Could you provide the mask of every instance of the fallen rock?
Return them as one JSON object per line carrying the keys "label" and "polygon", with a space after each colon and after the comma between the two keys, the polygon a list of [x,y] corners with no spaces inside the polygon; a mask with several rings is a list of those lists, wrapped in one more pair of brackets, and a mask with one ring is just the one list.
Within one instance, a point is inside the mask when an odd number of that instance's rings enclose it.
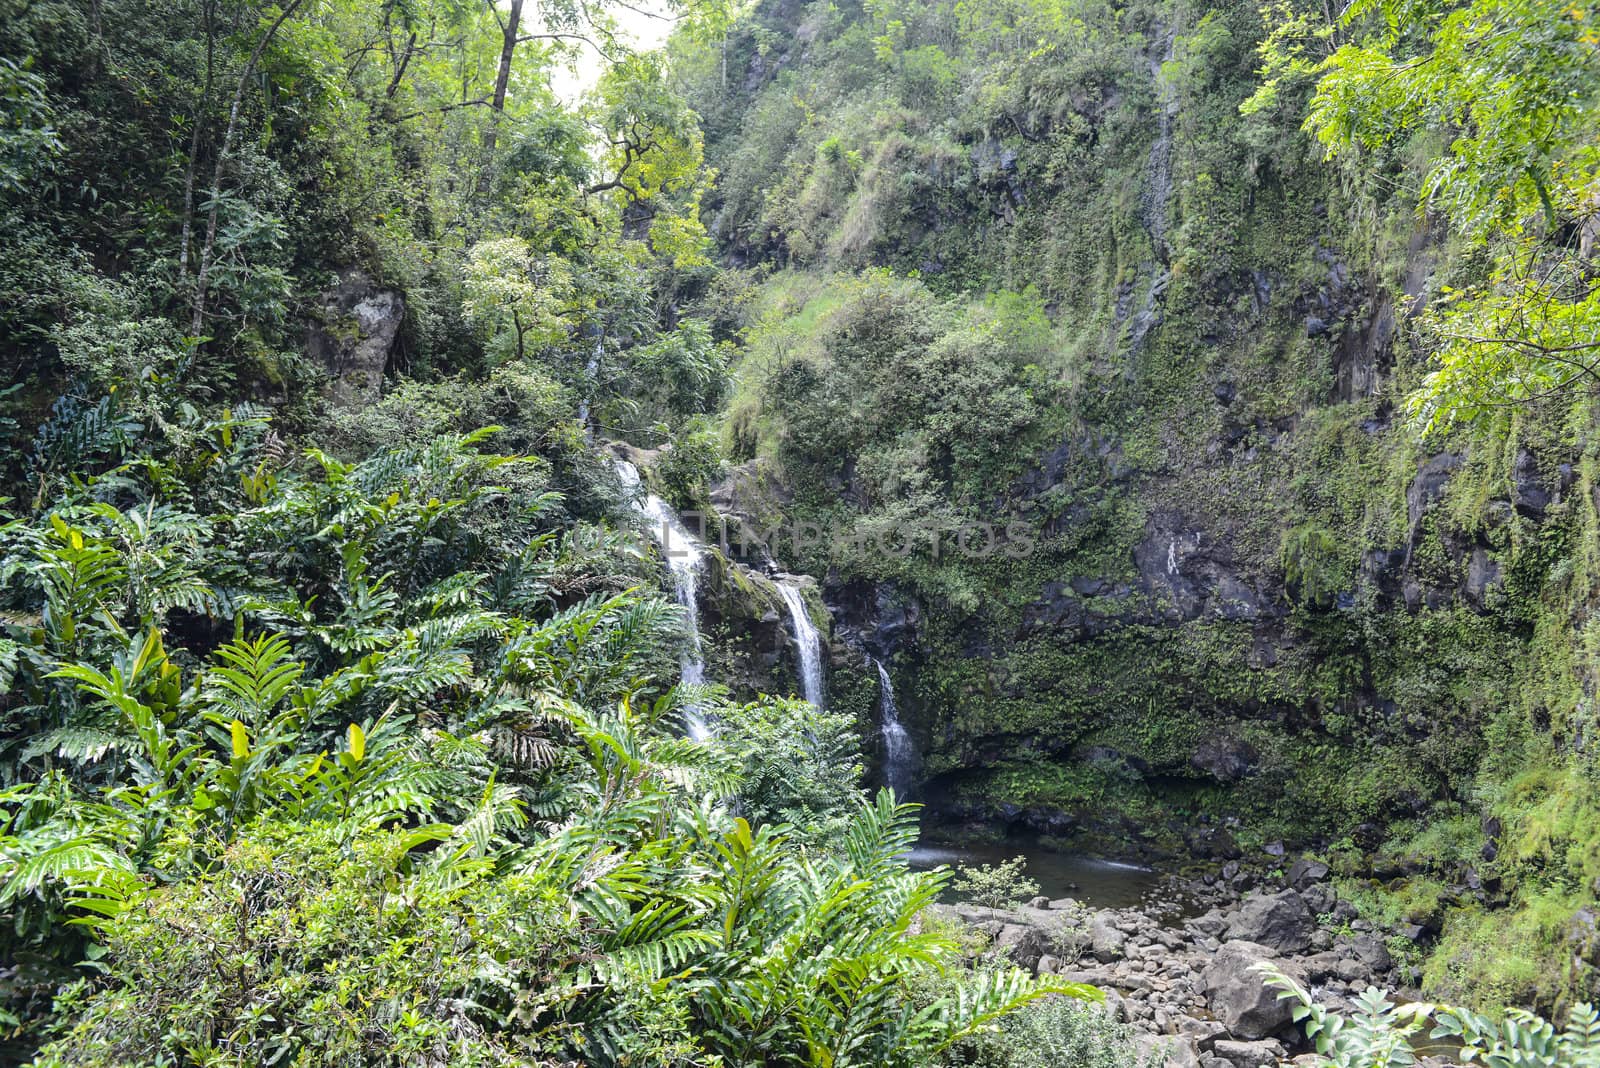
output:
{"label": "fallen rock", "polygon": [[1247,899],[1232,919],[1227,932],[1230,939],[1254,942],[1281,952],[1298,953],[1309,949],[1316,926],[1315,918],[1299,893],[1293,890],[1286,890],[1277,894]]}
{"label": "fallen rock", "polygon": [[1313,914],[1319,915],[1332,913],[1337,904],[1337,896],[1332,887],[1324,883],[1319,883],[1304,888],[1301,892],[1303,898]]}
{"label": "fallen rock", "polygon": [[1103,963],[1109,963],[1124,955],[1127,939],[1127,935],[1116,927],[1111,917],[1104,913],[1099,913],[1089,923],[1090,948],[1095,958]]}
{"label": "fallen rock", "polygon": [[1302,857],[1291,865],[1286,876],[1286,881],[1289,887],[1298,891],[1303,891],[1315,884],[1323,882],[1329,874],[1330,868],[1326,863]]}
{"label": "fallen rock", "polygon": [[1259,760],[1258,754],[1253,746],[1241,739],[1227,736],[1215,736],[1206,739],[1199,744],[1190,759],[1191,766],[1210,775],[1218,782],[1225,784],[1235,782],[1253,773]]}
{"label": "fallen rock", "polygon": [[1017,924],[1006,924],[994,935],[993,948],[995,952],[1003,954],[1020,967],[1031,970],[1036,967],[1051,947],[1045,934],[1036,928]]}
{"label": "fallen rock", "polygon": [[1139,1051],[1141,1064],[1148,1065],[1152,1068],[1201,1068],[1202,1061],[1192,1039],[1185,1036],[1165,1036],[1143,1035],[1136,1038],[1136,1046]]}
{"label": "fallen rock", "polygon": [[1292,1022],[1290,1001],[1278,999],[1278,992],[1268,987],[1264,978],[1253,966],[1263,962],[1272,962],[1297,982],[1305,983],[1304,970],[1294,963],[1278,961],[1270,947],[1249,941],[1235,940],[1224,944],[1205,967],[1201,977],[1202,987],[1213,1014],[1236,1038],[1249,1040],[1266,1038]]}
{"label": "fallen rock", "polygon": [[1213,1052],[1237,1068],[1270,1068],[1277,1065],[1284,1051],[1282,1044],[1274,1040],[1246,1041],[1218,1039],[1213,1046]]}
{"label": "fallen rock", "polygon": [[405,315],[405,300],[398,290],[381,287],[360,271],[347,271],[336,286],[320,295],[320,308],[310,321],[306,343],[308,354],[323,366],[330,378],[329,399],[336,407],[356,409],[377,403],[381,395],[382,382]]}
{"label": "fallen rock", "polygon": [[1361,961],[1373,972],[1388,972],[1393,966],[1393,957],[1382,940],[1370,934],[1356,937],[1350,947],[1355,957]]}
{"label": "fallen rock", "polygon": [[1371,979],[1371,972],[1369,967],[1360,960],[1353,958],[1341,958],[1336,964],[1334,973],[1341,980],[1347,983],[1357,984]]}

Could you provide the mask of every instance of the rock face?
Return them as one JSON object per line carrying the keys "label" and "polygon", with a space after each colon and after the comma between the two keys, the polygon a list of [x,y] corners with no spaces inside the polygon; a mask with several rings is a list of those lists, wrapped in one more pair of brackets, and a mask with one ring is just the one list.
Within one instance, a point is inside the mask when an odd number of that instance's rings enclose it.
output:
{"label": "rock face", "polygon": [[1289,889],[1269,896],[1252,897],[1246,900],[1227,930],[1229,938],[1259,944],[1277,952],[1302,952],[1309,948],[1316,926],[1315,919],[1305,901],[1297,891]]}
{"label": "rock face", "polygon": [[376,403],[380,398],[383,377],[396,343],[405,313],[405,300],[398,290],[378,286],[367,275],[352,271],[345,274],[338,285],[321,295],[320,311],[308,330],[307,351],[330,375],[329,401],[337,407],[355,408]]}
{"label": "rock face", "polygon": [[1270,947],[1247,941],[1236,940],[1223,944],[1202,972],[1202,986],[1211,1010],[1233,1035],[1248,1040],[1263,1039],[1292,1023],[1291,1004],[1278,998],[1278,992],[1268,987],[1256,965],[1266,962],[1277,965],[1293,978],[1304,981],[1304,973],[1294,974],[1298,969],[1278,961]]}

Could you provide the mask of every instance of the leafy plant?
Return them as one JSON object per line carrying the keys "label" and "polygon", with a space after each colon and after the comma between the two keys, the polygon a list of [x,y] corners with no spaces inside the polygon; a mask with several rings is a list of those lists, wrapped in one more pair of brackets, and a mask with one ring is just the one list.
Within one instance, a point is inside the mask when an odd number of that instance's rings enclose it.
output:
{"label": "leafy plant", "polygon": [[1574,1004],[1562,1029],[1526,1010],[1512,1008],[1499,1020],[1461,1008],[1423,1003],[1397,1005],[1372,986],[1357,996],[1355,1013],[1345,1017],[1320,1006],[1306,990],[1270,963],[1255,966],[1270,985],[1280,990],[1279,999],[1294,1000],[1293,1019],[1302,1026],[1318,1052],[1340,1068],[1391,1068],[1417,1064],[1415,1045],[1432,1020],[1434,1025],[1427,1037],[1459,1043],[1461,1060],[1497,1068],[1590,1068],[1600,1064],[1600,1013],[1588,1004]]}
{"label": "leafy plant", "polygon": [[1039,884],[1024,874],[1027,859],[1020,855],[993,865],[959,865],[953,887],[963,897],[977,904],[994,908],[1014,907],[1039,893]]}

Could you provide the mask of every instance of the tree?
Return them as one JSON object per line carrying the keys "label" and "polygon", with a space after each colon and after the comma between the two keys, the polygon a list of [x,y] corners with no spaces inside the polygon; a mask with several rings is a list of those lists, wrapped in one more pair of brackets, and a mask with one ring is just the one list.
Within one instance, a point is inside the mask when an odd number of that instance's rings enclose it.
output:
{"label": "tree", "polygon": [[482,241],[473,247],[464,268],[465,310],[470,320],[485,332],[491,344],[503,349],[508,339],[511,346],[509,354],[521,361],[538,349],[566,338],[574,325],[568,317],[575,296],[569,267],[560,257],[536,255],[525,240],[513,236]]}
{"label": "tree", "polygon": [[1448,132],[1449,146],[1426,165],[1413,188],[1420,210],[1441,214],[1455,230],[1491,252],[1491,267],[1479,281],[1443,293],[1422,322],[1436,347],[1437,366],[1407,404],[1424,432],[1491,420],[1517,405],[1600,386],[1600,283],[1594,266],[1600,222],[1600,27],[1590,9],[1549,0],[1478,0],[1464,5],[1361,0],[1341,17],[1352,38],[1323,63],[1306,122],[1332,158],[1369,173],[1383,155],[1435,130]]}
{"label": "tree", "polygon": [[625,236],[647,236],[655,252],[681,268],[705,264],[706,236],[698,217],[700,197],[710,177],[703,170],[703,140],[696,115],[668,82],[663,59],[657,55],[635,55],[622,58],[607,70],[597,89],[593,121],[607,144],[601,156],[605,176],[585,189],[587,195],[607,194],[620,207]]}

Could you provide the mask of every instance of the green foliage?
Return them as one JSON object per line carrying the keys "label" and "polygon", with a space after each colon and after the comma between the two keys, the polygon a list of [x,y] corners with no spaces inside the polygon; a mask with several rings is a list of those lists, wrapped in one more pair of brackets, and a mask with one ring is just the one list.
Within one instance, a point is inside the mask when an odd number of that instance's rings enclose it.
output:
{"label": "green foliage", "polygon": [[[1048,992],[1091,993],[1005,971],[962,979],[958,944],[915,923],[947,878],[911,873],[904,862],[916,824],[888,794],[866,803],[851,723],[801,702],[761,701],[744,707],[696,693],[696,713],[728,725],[726,744],[704,745],[680,737],[688,697],[657,680],[676,677],[680,612],[629,575],[649,568],[635,547],[580,522],[542,480],[543,462],[481,452],[492,431],[435,435],[348,463],[311,448],[299,468],[281,463],[259,419],[228,418],[199,424],[99,476],[85,473],[0,529],[0,590],[7,601],[0,664],[8,736],[0,810],[0,896],[8,957],[33,962],[2,989],[22,1043],[54,1030],[37,1064],[208,1063],[243,1051],[292,1063],[625,1063],[644,1055],[669,1063],[749,1063],[767,1049],[795,1050],[794,1064],[916,1065]],[[911,994],[936,980],[952,991],[928,1002]],[[384,434],[388,416],[359,423]]]}
{"label": "green foliage", "polygon": [[1592,254],[1600,160],[1593,142],[1600,99],[1593,90],[1600,73],[1593,17],[1586,9],[1542,0],[1486,0],[1463,6],[1372,2],[1352,5],[1342,16],[1351,38],[1325,61],[1306,123],[1334,158],[1344,158],[1361,171],[1430,128],[1449,131],[1449,145],[1415,170],[1410,188],[1421,207],[1441,213],[1455,229],[1485,249],[1491,268],[1465,288],[1443,287],[1426,323],[1437,346],[1438,364],[1407,403],[1424,431],[1440,431],[1456,423],[1501,423],[1507,407],[1567,391],[1592,379],[1597,358],[1593,335],[1600,311],[1593,287],[1584,281]]}
{"label": "green foliage", "polygon": [[63,147],[59,136],[52,125],[53,111],[46,96],[44,79],[9,57],[0,57],[0,142],[0,193],[23,192],[30,181],[36,179]]}
{"label": "green foliage", "polygon": [[1354,1015],[1336,1015],[1317,1003],[1308,992],[1271,965],[1256,966],[1270,985],[1280,990],[1279,999],[1294,1001],[1293,1015],[1321,1054],[1339,1068],[1391,1068],[1419,1063],[1414,1047],[1431,1019],[1435,1023],[1428,1037],[1435,1040],[1446,1039],[1460,1047],[1459,1057],[1467,1064],[1481,1063],[1492,1068],[1587,1068],[1600,1063],[1600,1013],[1587,1003],[1572,1006],[1565,1027],[1558,1031],[1552,1023],[1522,1009],[1510,1009],[1498,1020],[1460,1008],[1422,1003],[1395,1005],[1372,987],[1357,997]]}
{"label": "green foliage", "polygon": [[992,865],[962,866],[958,868],[953,887],[965,899],[990,908],[1005,908],[1014,907],[1037,895],[1040,884],[1024,875],[1026,857],[1018,856]]}
{"label": "green foliage", "polygon": [[661,452],[653,471],[663,496],[680,509],[703,509],[709,505],[709,487],[720,476],[723,466],[723,455],[719,436],[706,420],[694,418],[686,422],[681,432],[673,436],[668,447]]}
{"label": "green foliage", "polygon": [[742,764],[742,776],[739,794],[741,810],[756,824],[788,823],[803,840],[824,844],[836,838],[850,821],[863,772],[859,739],[853,719],[841,713],[820,709],[805,700],[768,698],[729,709],[718,724],[719,743]]}
{"label": "green foliage", "polygon": [[994,1063],[1005,1068],[1141,1068],[1146,1062],[1139,1054],[1131,1027],[1114,1021],[1104,1008],[1054,997],[1031,1005],[1007,1020],[992,1045],[999,1047]]}
{"label": "green foliage", "polygon": [[1330,531],[1317,526],[1301,526],[1285,533],[1280,556],[1288,589],[1305,604],[1322,607],[1329,607],[1335,594],[1348,586],[1349,576],[1343,572],[1339,541]]}

